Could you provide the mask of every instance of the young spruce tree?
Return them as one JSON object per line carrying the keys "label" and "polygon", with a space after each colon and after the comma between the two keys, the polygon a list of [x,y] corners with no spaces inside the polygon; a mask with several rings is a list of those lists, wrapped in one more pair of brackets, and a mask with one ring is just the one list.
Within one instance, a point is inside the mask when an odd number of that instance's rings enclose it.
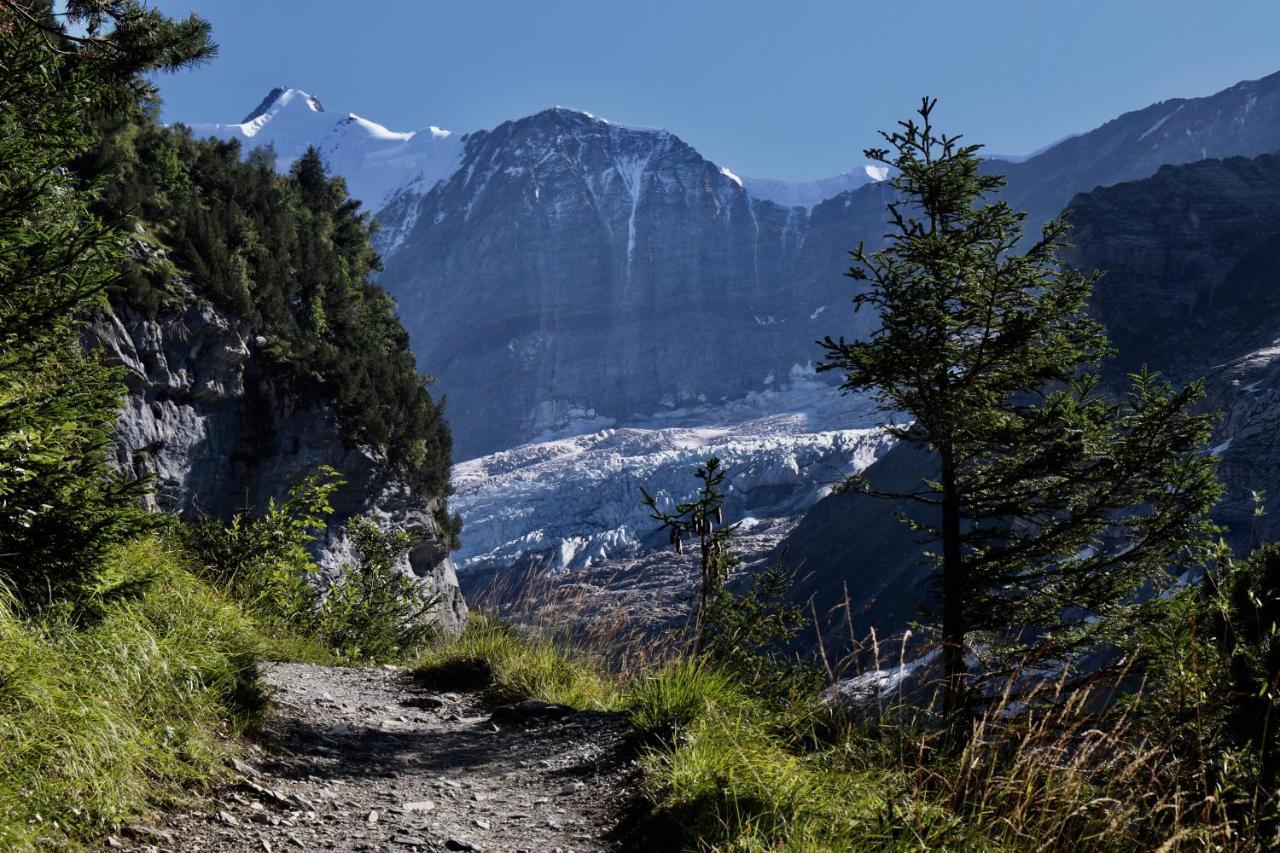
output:
{"label": "young spruce tree", "polygon": [[1073,652],[1125,641],[1132,630],[1133,603],[1144,583],[1167,583],[1171,568],[1190,559],[1214,529],[1206,514],[1220,494],[1212,459],[1204,451],[1213,416],[1191,412],[1203,392],[1199,382],[1176,390],[1143,371],[1121,402],[1102,392],[1096,366],[1110,351],[1104,332],[1085,307],[1099,275],[1084,275],[1057,263],[1070,231],[1064,218],[1053,219],[1030,247],[1022,251],[1024,214],[993,198],[1005,180],[982,171],[976,150],[936,131],[931,118],[935,101],[925,99],[915,119],[884,135],[889,148],[867,150],[866,157],[892,168],[898,200],[888,206],[890,227],[886,248],[871,254],[858,245],[848,275],[861,284],[853,306],[878,311],[880,328],[866,340],[824,339],[824,369],[844,372],[844,390],[871,390],[886,412],[905,413],[914,423],[886,426],[899,440],[925,446],[936,455],[940,476],[902,497],[934,508],[933,522],[913,524],[933,544],[940,588],[945,710],[951,717],[965,706],[969,682],[965,659],[971,639],[980,638],[996,671],[1053,660],[1065,665]]}
{"label": "young spruce tree", "polygon": [[738,524],[723,525],[724,493],[721,488],[727,473],[719,458],[711,457],[705,464],[698,467],[695,476],[702,484],[694,499],[677,503],[671,512],[662,509],[656,498],[641,486],[642,502],[650,509],[652,518],[659,523],[659,531],[668,531],[670,543],[681,553],[685,536],[697,536],[699,545],[700,570],[698,603],[696,608],[693,654],[700,655],[707,649],[710,616],[715,606],[725,594],[725,585],[738,560],[728,549]]}

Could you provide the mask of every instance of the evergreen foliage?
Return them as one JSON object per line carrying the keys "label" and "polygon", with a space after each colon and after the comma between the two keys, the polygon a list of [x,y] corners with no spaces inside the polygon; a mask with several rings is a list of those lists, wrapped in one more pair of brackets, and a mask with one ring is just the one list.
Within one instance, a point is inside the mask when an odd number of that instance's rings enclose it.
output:
{"label": "evergreen foliage", "polygon": [[698,604],[696,609],[693,654],[697,656],[703,652],[708,643],[709,615],[712,604],[725,595],[725,585],[732,569],[741,561],[727,549],[737,525],[723,523],[724,494],[721,489],[726,473],[718,458],[712,457],[695,471],[695,476],[702,484],[694,500],[678,502],[670,512],[660,509],[657,499],[642,487],[642,501],[651,510],[651,517],[659,523],[659,531],[666,531],[677,552],[682,553],[684,537],[693,535],[698,539],[700,567]]}
{"label": "evergreen foliage", "polygon": [[1214,693],[1229,698],[1221,721],[1223,734],[1232,747],[1245,751],[1252,757],[1271,833],[1280,825],[1280,711],[1280,544],[1272,543],[1258,549],[1246,561],[1225,560],[1221,570],[1208,572],[1203,592],[1210,610],[1203,629],[1221,662],[1222,683]]}
{"label": "evergreen foliage", "polygon": [[180,270],[199,296],[253,323],[268,339],[266,351],[280,384],[301,397],[333,399],[347,440],[374,446],[387,455],[411,485],[429,497],[447,495],[451,442],[442,401],[433,401],[421,377],[390,297],[369,279],[381,264],[369,241],[374,223],[347,194],[343,180],[327,176],[318,152],[310,148],[283,177],[275,172],[272,151],[255,151],[246,160],[238,143],[194,139],[187,130],[163,128],[148,120],[119,125],[90,161],[112,163],[118,177],[105,188],[101,208],[129,212],[147,235],[169,249],[167,262],[134,260],[119,289],[130,302],[152,312],[183,297],[172,286]]}
{"label": "evergreen foliage", "polygon": [[1103,392],[1095,370],[1109,350],[1103,331],[1085,309],[1097,276],[1083,275],[1056,263],[1069,235],[1065,219],[1052,220],[1032,247],[1019,254],[1025,215],[992,198],[1004,178],[982,172],[976,150],[936,131],[931,118],[934,102],[925,98],[918,117],[884,136],[890,148],[867,150],[867,157],[892,169],[899,199],[889,205],[888,246],[879,252],[854,249],[848,275],[861,285],[853,305],[878,311],[881,327],[866,341],[824,340],[824,370],[842,370],[845,390],[871,389],[887,412],[905,413],[914,423],[886,426],[900,440],[927,446],[939,459],[941,478],[903,496],[934,509],[941,522],[914,525],[938,549],[932,556],[940,570],[941,627],[948,711],[962,707],[967,687],[965,653],[986,647],[991,673],[1067,658],[1074,651],[1128,640],[1134,598],[1142,584],[1166,585],[1172,568],[1189,561],[1214,530],[1206,515],[1220,494],[1212,458],[1204,453],[1212,416],[1191,411],[1203,393],[1200,382],[1176,390],[1143,371],[1119,403]]}
{"label": "evergreen foliage", "polygon": [[1147,644],[1146,690],[1134,701],[1148,739],[1169,745],[1175,758],[1166,770],[1184,788],[1213,803],[1226,813],[1243,837],[1280,842],[1280,545],[1274,543],[1257,548],[1247,559],[1235,559],[1223,544],[1200,585],[1185,587],[1158,608],[1158,620]]}
{"label": "evergreen foliage", "polygon": [[116,374],[79,350],[79,333],[85,310],[99,299],[122,265],[121,234],[114,224],[90,209],[104,176],[73,171],[71,166],[96,144],[93,116],[102,112],[131,115],[154,93],[144,75],[189,64],[211,55],[207,24],[195,17],[176,23],[131,0],[71,1],[58,16],[47,2],[0,0],[0,511],[0,575],[26,606],[80,598],[95,587],[106,553],[147,524],[136,504],[137,487],[107,473],[106,451],[122,388]]}
{"label": "evergreen foliage", "polygon": [[757,695],[778,695],[813,687],[818,681],[818,671],[784,652],[806,625],[805,612],[792,599],[793,575],[776,567],[767,567],[752,577],[750,586],[740,591],[727,589],[710,603],[707,614],[708,635],[705,653],[706,659],[728,673],[732,673],[740,683],[753,686]]}
{"label": "evergreen foliage", "polygon": [[642,487],[642,501],[680,554],[686,535],[698,538],[700,569],[698,602],[695,613],[693,660],[704,659],[763,691],[786,690],[810,673],[781,656],[780,648],[795,638],[804,623],[803,611],[788,599],[794,577],[775,567],[756,574],[747,590],[737,593],[728,587],[731,572],[741,561],[730,549],[740,523],[724,524],[723,508],[725,497],[722,487],[727,471],[719,459],[712,457],[694,473],[701,485],[695,499],[677,503],[671,511],[662,510],[656,498]]}

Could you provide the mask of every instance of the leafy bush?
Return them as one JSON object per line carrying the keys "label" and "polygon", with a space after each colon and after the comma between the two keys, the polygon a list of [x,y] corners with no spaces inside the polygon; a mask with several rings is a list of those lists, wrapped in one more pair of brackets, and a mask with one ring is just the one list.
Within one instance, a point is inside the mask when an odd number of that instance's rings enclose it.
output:
{"label": "leafy bush", "polygon": [[334,469],[323,467],[290,489],[289,498],[280,504],[271,499],[264,515],[255,518],[239,513],[227,524],[212,519],[188,527],[187,543],[198,560],[202,575],[268,627],[281,627],[306,632],[312,629],[318,596],[315,589],[305,578],[317,568],[307,548],[318,532],[325,529],[330,511],[329,497],[343,482]]}
{"label": "leafy bush", "polygon": [[418,579],[396,571],[396,562],[413,543],[406,531],[385,532],[369,518],[352,518],[347,529],[360,556],[353,565],[345,565],[337,579],[323,592],[310,580],[319,570],[308,549],[318,533],[326,529],[332,509],[328,498],[343,482],[335,470],[323,467],[291,488],[287,501],[270,501],[263,515],[237,514],[228,524],[213,519],[186,527],[186,543],[196,557],[203,577],[245,608],[271,640],[274,654],[292,659],[346,663],[399,660],[413,657],[437,632],[432,612],[440,599],[424,590]]}
{"label": "leafy bush", "polygon": [[1195,807],[1203,823],[1211,817],[1239,837],[1268,847],[1280,843],[1280,724],[1280,544],[1270,544],[1257,549],[1247,560],[1234,559],[1223,548],[1218,560],[1208,568],[1204,582],[1154,606],[1156,628],[1147,640],[1146,690],[1129,699],[1148,740],[1172,751],[1163,771],[1169,783],[1199,801]]}
{"label": "leafy bush", "polygon": [[1262,802],[1258,804],[1275,828],[1280,790],[1280,656],[1280,544],[1272,543],[1256,550],[1245,562],[1228,561],[1223,574],[1209,573],[1205,587],[1211,612],[1205,626],[1206,635],[1214,640],[1221,664],[1222,691],[1227,697],[1222,731],[1233,747],[1253,755]]}
{"label": "leafy bush", "polygon": [[360,556],[355,565],[345,567],[339,579],[330,586],[316,613],[316,633],[339,659],[353,662],[394,660],[414,655],[438,632],[430,614],[440,600],[439,596],[428,593],[417,579],[396,571],[397,560],[411,546],[411,538],[405,531],[385,532],[369,518],[355,518],[348,524],[348,531]]}

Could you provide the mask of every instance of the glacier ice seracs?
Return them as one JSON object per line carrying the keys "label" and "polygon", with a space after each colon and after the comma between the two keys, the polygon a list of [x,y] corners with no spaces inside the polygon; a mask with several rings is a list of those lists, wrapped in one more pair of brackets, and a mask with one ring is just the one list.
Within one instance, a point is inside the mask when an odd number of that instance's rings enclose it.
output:
{"label": "glacier ice seracs", "polygon": [[535,563],[553,571],[580,569],[662,545],[653,536],[654,525],[641,501],[641,486],[665,501],[684,500],[695,491],[694,469],[712,455],[726,463],[727,517],[747,525],[800,515],[838,484],[865,469],[893,443],[878,425],[881,417],[871,397],[837,395],[829,384],[816,380],[810,367],[796,366],[784,386],[720,404],[671,410],[615,427],[538,441],[457,464],[452,471],[455,493],[450,503],[465,519],[462,548],[456,556],[461,571]]}

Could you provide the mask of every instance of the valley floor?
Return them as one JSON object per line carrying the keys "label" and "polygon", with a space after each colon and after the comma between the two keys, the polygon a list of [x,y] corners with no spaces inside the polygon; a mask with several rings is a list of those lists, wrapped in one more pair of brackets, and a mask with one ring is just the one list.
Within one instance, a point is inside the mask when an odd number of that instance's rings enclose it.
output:
{"label": "valley floor", "polygon": [[431,691],[418,686],[409,673],[391,669],[356,669],[297,664],[269,664],[263,678],[274,695],[273,707],[245,762],[235,765],[239,779],[189,807],[109,838],[108,845],[139,851],[199,851],[364,850],[605,851],[623,848],[616,833],[629,802],[633,772],[624,741],[630,726],[622,714],[572,713],[562,717],[496,710],[474,694]]}

